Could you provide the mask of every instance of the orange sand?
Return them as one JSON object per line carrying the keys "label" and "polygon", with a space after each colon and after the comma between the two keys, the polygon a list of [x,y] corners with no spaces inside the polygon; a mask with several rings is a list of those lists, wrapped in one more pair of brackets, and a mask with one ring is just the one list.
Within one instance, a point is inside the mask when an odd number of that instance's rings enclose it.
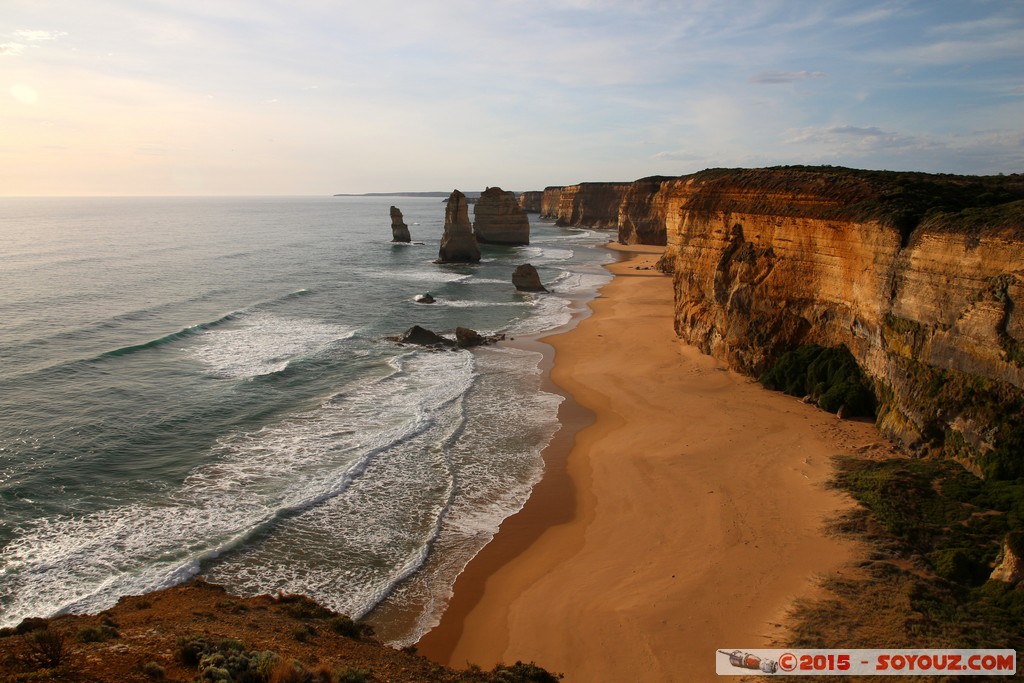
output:
{"label": "orange sand", "polygon": [[[784,395],[768,391],[674,338],[671,277],[637,267],[654,265],[661,250],[637,246],[633,259],[609,267],[617,276],[592,303],[593,314],[569,332],[545,339],[556,349],[552,379],[595,415],[594,422],[563,443],[568,458],[559,459],[557,443],[547,452],[548,471],[521,514],[508,519],[492,543],[468,566],[456,585],[455,596],[440,626],[421,640],[420,653],[457,667],[472,662],[487,668],[498,662],[533,661],[573,682],[715,680],[715,649],[768,647],[795,596],[813,593],[815,575],[836,572],[854,553],[853,545],[825,535],[824,520],[849,503],[841,494],[825,489],[832,455],[881,441],[872,424],[847,422]],[[569,405],[570,420],[587,422]]]}

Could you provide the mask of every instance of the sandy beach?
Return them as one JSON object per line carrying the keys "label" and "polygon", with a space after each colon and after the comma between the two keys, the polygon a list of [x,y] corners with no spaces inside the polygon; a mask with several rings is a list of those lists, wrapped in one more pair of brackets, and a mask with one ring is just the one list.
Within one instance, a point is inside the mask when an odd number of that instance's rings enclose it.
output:
{"label": "sandy beach", "polygon": [[852,544],[826,535],[826,520],[850,503],[842,494],[826,489],[833,455],[884,444],[871,423],[843,421],[791,397],[769,391],[677,339],[672,331],[672,279],[650,268],[661,254],[659,248],[626,247],[633,257],[609,267],[617,276],[590,305],[594,313],[569,332],[544,339],[556,350],[550,378],[572,398],[562,408],[563,431],[546,453],[546,474],[522,512],[506,520],[494,541],[476,557],[456,583],[454,598],[440,625],[420,641],[419,652],[454,667],[531,660],[573,682],[624,681],[702,681],[715,679],[715,649],[767,647],[784,632],[787,609],[795,598],[814,594],[817,576],[838,571],[856,552]]}

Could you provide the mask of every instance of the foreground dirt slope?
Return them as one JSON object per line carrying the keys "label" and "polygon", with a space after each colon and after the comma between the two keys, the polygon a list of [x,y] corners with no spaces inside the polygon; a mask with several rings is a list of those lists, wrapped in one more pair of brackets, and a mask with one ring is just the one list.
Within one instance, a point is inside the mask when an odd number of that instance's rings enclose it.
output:
{"label": "foreground dirt slope", "polygon": [[[451,671],[412,653],[391,649],[366,636],[345,636],[337,630],[351,623],[301,595],[263,596],[245,599],[233,596],[217,585],[199,581],[139,596],[124,597],[114,608],[93,616],[67,615],[48,620],[27,620],[17,629],[7,629],[0,639],[0,682],[41,681],[115,683],[138,681],[194,681],[201,673],[195,656],[197,643],[209,643],[222,651],[273,652],[275,666],[264,667],[270,681],[373,681],[422,682],[555,680],[543,675],[523,676],[528,667],[490,673]],[[204,680],[259,680],[240,676],[224,679],[211,672]]]}

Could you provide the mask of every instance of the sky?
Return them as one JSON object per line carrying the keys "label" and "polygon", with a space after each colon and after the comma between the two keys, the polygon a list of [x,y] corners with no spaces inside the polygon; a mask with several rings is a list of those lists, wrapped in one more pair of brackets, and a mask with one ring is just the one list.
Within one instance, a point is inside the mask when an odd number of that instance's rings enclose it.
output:
{"label": "sky", "polygon": [[519,191],[587,181],[627,181],[650,175],[679,175],[713,167],[831,164],[862,168],[974,174],[1024,173],[1024,0],[1004,0],[486,0],[0,0],[0,195],[322,195],[381,191],[476,190],[495,185]]}

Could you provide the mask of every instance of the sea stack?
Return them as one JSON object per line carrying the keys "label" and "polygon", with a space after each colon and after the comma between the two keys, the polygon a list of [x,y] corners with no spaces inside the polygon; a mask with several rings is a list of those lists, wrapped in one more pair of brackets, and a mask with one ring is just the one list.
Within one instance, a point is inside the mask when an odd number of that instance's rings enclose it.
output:
{"label": "sea stack", "polygon": [[548,291],[542,284],[537,269],[530,264],[524,264],[517,267],[513,273],[512,278],[512,282],[518,291],[544,292]]}
{"label": "sea stack", "polygon": [[474,207],[474,233],[479,242],[514,245],[529,244],[530,225],[528,217],[512,192],[507,192],[498,187],[490,187],[483,192]]}
{"label": "sea stack", "polygon": [[407,243],[411,241],[411,236],[408,228],[404,221],[402,212],[396,206],[390,206],[390,215],[392,223],[392,231],[393,237],[392,242],[403,242]]}
{"label": "sea stack", "polygon": [[445,216],[444,232],[442,238],[437,263],[464,262],[478,262],[481,257],[479,247],[468,216],[468,205],[465,195],[458,190],[454,190],[448,199]]}

